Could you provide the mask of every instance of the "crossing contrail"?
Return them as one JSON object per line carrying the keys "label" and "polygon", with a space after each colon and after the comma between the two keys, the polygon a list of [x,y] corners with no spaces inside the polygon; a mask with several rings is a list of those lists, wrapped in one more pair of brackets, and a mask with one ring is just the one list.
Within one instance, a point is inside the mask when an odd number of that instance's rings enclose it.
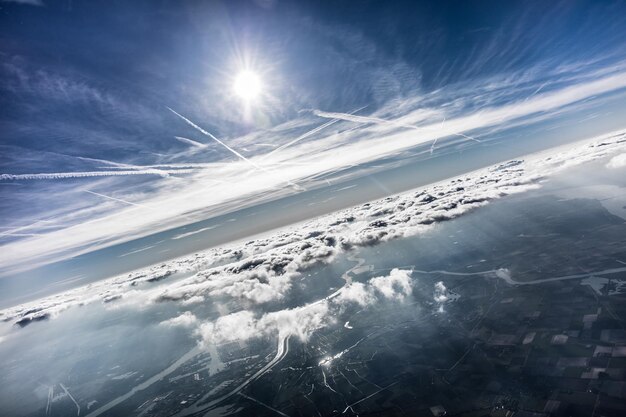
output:
{"label": "crossing contrail", "polygon": [[273,154],[282,150],[318,132],[327,127],[340,121],[339,119],[334,119],[321,125],[299,136],[286,144],[280,146],[267,154],[262,156],[263,160]]}
{"label": "crossing contrail", "polygon": [[[218,143],[235,155],[256,169],[270,174],[275,175],[273,172],[255,163],[238,152],[210,133],[194,123],[190,120],[172,109],[166,106],[170,111],[179,117],[191,126],[197,130]],[[295,188],[300,191],[305,190],[304,188],[296,184],[289,180],[286,180],[287,183]]]}
{"label": "crossing contrail", "polygon": [[258,169],[263,170],[260,166],[250,160],[232,148],[210,133],[194,123],[187,118],[180,114],[175,111],[169,107],[167,107],[170,111],[179,117],[191,126],[202,133],[218,143],[235,155],[252,166]]}

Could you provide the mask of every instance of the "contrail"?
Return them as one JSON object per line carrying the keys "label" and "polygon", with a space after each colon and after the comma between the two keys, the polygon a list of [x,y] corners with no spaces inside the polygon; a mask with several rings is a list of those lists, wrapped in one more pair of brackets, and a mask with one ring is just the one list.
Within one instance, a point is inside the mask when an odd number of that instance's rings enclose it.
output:
{"label": "contrail", "polygon": [[190,169],[166,170],[149,169],[147,170],[108,171],[67,172],[49,173],[10,174],[0,174],[0,181],[9,180],[38,180],[59,179],[78,178],[95,177],[116,176],[139,175],[157,175],[163,177],[168,177],[172,174],[182,174],[191,173],[194,171]]}
{"label": "contrail", "polygon": [[83,190],[84,192],[97,196],[107,199],[119,202],[138,207],[154,210],[152,207],[135,203],[121,199],[109,196],[88,190]]}
{"label": "contrail", "polygon": [[[436,144],[438,140],[438,138],[435,138],[432,143],[431,145],[430,152],[431,156],[433,154],[435,147]],[[445,115],[441,123],[441,129],[443,129],[446,118],[445,119]]]}
{"label": "contrail", "polygon": [[4,236],[17,237],[26,237],[41,236],[41,234],[31,233],[2,233],[1,235],[0,233],[0,237]]}
{"label": "contrail", "polygon": [[[332,112],[326,112],[319,110],[313,110],[313,114],[319,117],[325,118],[346,120],[357,123],[370,124],[370,123],[387,125],[410,129],[417,130],[432,130],[432,128],[421,127],[410,124],[399,123],[392,120],[388,120],[374,117],[352,115],[352,114]],[[483,143],[481,141],[468,135],[454,132],[449,135],[459,136],[479,143]],[[437,139],[433,140],[435,144]]]}
{"label": "contrail", "polygon": [[531,94],[531,95],[527,97],[524,101],[526,101],[534,96],[540,92],[548,83],[546,82],[542,84]]}
{"label": "contrail", "polygon": [[249,164],[258,169],[263,170],[262,168],[238,152],[230,147],[226,144],[210,133],[197,125],[185,117],[175,111],[169,107],[167,107],[170,111],[179,117],[193,127],[202,133],[215,141],[224,147],[232,153]]}
{"label": "contrail", "polygon": [[[264,159],[270,156],[275,153],[280,151],[314,134],[331,125],[336,123],[342,119],[338,118],[334,118],[334,119],[315,128],[306,132],[288,143],[281,146],[273,150],[267,154],[261,157]],[[347,114],[351,115],[363,109],[368,106],[364,106]]]}
{"label": "contrail", "polygon": [[[113,169],[139,170],[143,170],[145,167],[140,166],[132,164],[114,162],[114,161],[107,160],[96,158],[82,157],[78,156],[77,158],[82,160],[101,163],[111,167]],[[167,173],[163,173],[162,177],[163,176],[167,176]]]}
{"label": "contrail", "polygon": [[120,163],[108,160],[101,159],[97,158],[93,158],[77,156],[76,158],[81,160],[100,163],[118,168],[134,169],[136,166],[123,163]]}
{"label": "contrail", "polygon": [[[232,162],[209,162],[205,163],[199,162],[190,162],[188,163],[182,162],[180,163],[172,163],[170,164],[166,163],[162,164],[146,165],[137,166],[137,168],[146,169],[166,169],[171,170],[194,169],[206,169],[220,167],[230,166]],[[300,166],[308,166],[314,164],[310,162],[296,162],[282,161],[280,162],[275,162],[265,165],[274,166],[287,166],[291,165]],[[178,171],[173,171],[173,173],[180,172]]]}
{"label": "contrail", "polygon": [[374,117],[364,116],[360,116],[349,113],[329,112],[313,109],[313,114],[319,117],[325,118],[342,120],[349,121],[357,123],[370,124],[368,123],[394,125],[402,127],[413,128],[417,128],[412,125],[407,125],[401,124],[388,120]]}
{"label": "contrail", "polygon": [[183,137],[178,136],[174,136],[177,140],[184,143],[192,146],[193,147],[201,149],[209,147],[207,146],[209,145],[194,140]]}
{"label": "contrail", "polygon": [[[88,190],[83,190],[84,192],[107,199],[123,203],[129,205],[154,211],[159,210],[156,208],[151,206],[135,203],[125,200],[113,197]],[[194,222],[198,220],[194,218],[184,214],[179,215],[185,218]]]}
{"label": "contrail", "polygon": [[49,220],[38,220],[33,223],[23,226],[16,227],[4,232],[0,232],[0,236],[13,235],[17,232],[30,229],[37,225],[41,223],[53,223],[53,221]]}
{"label": "contrail", "polygon": [[[260,166],[244,156],[226,144],[210,133],[194,123],[182,115],[178,113],[169,107],[166,106],[170,111],[179,117],[191,126],[202,133],[215,141],[221,145],[242,160],[249,164],[256,169],[274,175],[274,173],[261,166]],[[300,191],[305,190],[304,188],[296,184],[291,181],[287,180],[286,182],[290,185]]]}

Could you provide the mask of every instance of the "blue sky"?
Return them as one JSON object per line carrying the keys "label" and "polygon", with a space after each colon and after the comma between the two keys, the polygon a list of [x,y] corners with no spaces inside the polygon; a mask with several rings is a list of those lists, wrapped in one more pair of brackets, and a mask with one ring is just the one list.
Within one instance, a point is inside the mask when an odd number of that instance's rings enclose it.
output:
{"label": "blue sky", "polygon": [[[450,160],[461,154],[469,167],[488,160],[486,154],[511,155],[503,150],[515,148],[518,153],[625,127],[626,51],[626,3],[617,1],[509,2],[403,2],[171,1],[97,1],[0,1],[0,275],[8,275],[256,204],[353,180],[403,165],[451,167]],[[254,71],[262,83],[262,94],[252,102],[244,102],[233,93],[233,82],[242,70]],[[246,157],[244,161],[172,112],[171,108]]]}

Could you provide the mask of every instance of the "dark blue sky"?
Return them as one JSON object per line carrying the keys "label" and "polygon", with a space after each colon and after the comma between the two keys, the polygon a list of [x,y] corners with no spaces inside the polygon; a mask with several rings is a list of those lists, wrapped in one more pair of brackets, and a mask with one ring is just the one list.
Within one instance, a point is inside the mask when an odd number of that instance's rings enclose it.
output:
{"label": "dark blue sky", "polygon": [[[430,2],[368,1],[75,1],[30,0],[0,2],[0,174],[9,174],[0,181],[0,243],[17,258],[49,254],[51,243],[35,240],[46,234],[52,243],[84,235],[89,222],[127,225],[128,235],[103,226],[91,236],[62,248],[64,254],[101,247],[172,226],[168,219],[177,219],[176,225],[208,216],[292,193],[291,180],[312,185],[349,167],[364,165],[363,173],[351,172],[351,176],[366,175],[380,158],[389,161],[409,150],[436,157],[455,151],[464,134],[479,137],[483,143],[500,140],[524,150],[523,137],[590,134],[620,127],[624,105],[621,75],[626,67],[626,3],[622,1],[434,1]],[[313,110],[375,117],[371,121],[340,119],[304,138],[268,169],[281,172],[287,183],[256,184],[257,176],[236,165],[225,167],[218,164],[243,161],[169,111],[169,106],[231,145],[244,156],[262,162],[264,154],[333,119]],[[263,81],[263,97],[246,107],[232,92],[233,78],[244,69],[252,69]],[[199,172],[155,173],[148,169],[179,169],[181,164],[213,164]],[[390,146],[376,154],[371,144],[355,150],[344,147],[383,139]],[[306,164],[317,166],[299,171],[283,164]],[[82,178],[41,178],[42,172]],[[143,206],[156,215],[135,214]],[[176,197],[182,200],[160,205],[161,200]],[[428,125],[424,132],[414,133],[417,126]],[[432,135],[435,129],[444,131],[439,138]],[[36,173],[34,178],[10,176]],[[220,191],[209,187],[229,183]],[[587,120],[582,128],[572,123]]]}
{"label": "dark blue sky", "polygon": [[[43,139],[40,130],[65,136],[71,127],[126,135],[135,142],[146,142],[156,151],[169,149],[168,115],[161,114],[163,105],[177,106],[217,128],[224,135],[238,134],[247,129],[226,109],[218,109],[209,115],[196,111],[201,101],[223,102],[220,85],[222,76],[231,71],[239,53],[250,53],[251,59],[270,67],[276,77],[273,94],[281,101],[269,111],[271,125],[295,117],[301,108],[348,109],[364,105],[375,107],[391,99],[412,94],[416,91],[431,91],[454,82],[466,82],[495,74],[523,70],[537,64],[561,63],[623,55],[626,30],[626,5],[622,2],[505,2],[499,1],[445,2],[334,1],[330,2],[244,1],[210,2],[188,1],[96,1],[90,2],[46,1],[42,8],[2,2],[1,20],[2,88],[2,123],[8,133],[2,143],[38,142],[38,149],[53,149],[57,142]],[[29,74],[34,85],[40,72],[85,85],[114,96],[128,107],[115,110],[88,106],[88,91],[79,103],[62,103],[62,99],[20,84],[20,75]],[[137,149],[137,143],[128,143],[128,150]],[[90,142],[85,137],[67,142]]]}

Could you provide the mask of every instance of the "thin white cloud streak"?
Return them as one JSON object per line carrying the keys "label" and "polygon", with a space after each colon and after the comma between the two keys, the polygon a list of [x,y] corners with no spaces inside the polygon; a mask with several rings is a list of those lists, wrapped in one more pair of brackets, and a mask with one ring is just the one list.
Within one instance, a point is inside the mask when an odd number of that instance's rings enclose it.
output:
{"label": "thin white cloud streak", "polygon": [[[334,118],[328,122],[321,125],[304,133],[293,140],[285,144],[278,147],[267,154],[262,156],[261,159],[264,159],[270,156],[307,138],[310,137],[324,129],[344,119]],[[362,106],[347,115],[352,115],[357,112],[365,108],[367,106]]]}
{"label": "thin white cloud streak", "polygon": [[91,191],[92,190],[83,190],[84,192],[100,197],[114,201],[120,202],[125,204],[143,208],[152,209],[154,208],[144,205],[135,203],[125,200],[106,195]]}
{"label": "thin white cloud streak", "polygon": [[189,232],[177,235],[171,238],[174,240],[176,240],[184,238],[204,232],[210,230],[214,229],[220,226],[220,224],[216,224],[218,225],[214,225]]}
{"label": "thin white cloud streak", "polygon": [[[140,169],[172,169],[176,170],[181,169],[208,169],[228,166],[232,166],[234,162],[191,162],[187,163],[183,162],[181,163],[169,163],[146,165],[136,165],[135,168]],[[265,163],[262,166],[282,166],[305,165],[314,165],[311,162],[285,161]]]}
{"label": "thin white cloud streak", "polygon": [[109,166],[117,168],[128,169],[134,169],[137,167],[134,165],[127,164],[123,163],[120,163],[108,160],[96,158],[93,158],[77,156],[76,158],[80,160],[100,163]]}
{"label": "thin white cloud streak", "polygon": [[0,181],[11,180],[45,180],[63,179],[80,178],[95,177],[118,176],[143,175],[156,175],[162,177],[166,177],[173,174],[185,174],[193,172],[192,170],[179,169],[166,171],[158,170],[140,170],[118,171],[98,171],[76,172],[39,173],[19,174],[0,174]]}
{"label": "thin white cloud streak", "polygon": [[262,157],[263,159],[268,157],[294,144],[311,136],[325,128],[340,121],[339,119],[334,119],[321,125],[299,136],[293,140],[275,149]]}
{"label": "thin white cloud streak", "polygon": [[[290,190],[279,187],[288,180],[296,181],[338,171],[346,167],[370,162],[447,136],[453,132],[481,129],[504,129],[512,125],[521,126],[535,121],[537,117],[546,118],[551,114],[564,114],[572,109],[579,112],[587,105],[598,105],[592,101],[581,101],[606,93],[620,91],[626,87],[626,72],[617,72],[596,80],[546,92],[547,88],[529,100],[522,100],[501,106],[486,107],[477,112],[448,118],[444,127],[437,123],[432,123],[433,130],[425,130],[419,135],[412,131],[398,131],[397,127],[385,125],[365,126],[325,136],[319,134],[316,139],[300,143],[281,152],[281,160],[316,164],[295,165],[280,172],[281,178],[261,172],[244,178],[241,174],[245,161],[237,161],[209,170],[201,170],[185,178],[184,182],[173,183],[163,180],[158,190],[141,202],[160,209],[146,213],[138,213],[135,207],[121,208],[101,216],[67,228],[3,245],[0,254],[0,263],[6,271],[40,262],[51,262],[81,253],[90,244],[90,250],[126,241],[185,224],[186,220],[179,215],[192,213],[199,218],[220,214],[288,194]],[[402,118],[402,124],[419,123],[424,120],[424,110],[394,112],[399,103],[394,103],[384,114],[388,117]],[[442,119],[444,115],[441,106],[434,106]],[[208,184],[219,180],[225,183]]]}
{"label": "thin white cloud streak", "polygon": [[[394,127],[417,130],[419,131],[428,130],[437,130],[436,126],[424,126],[422,127],[410,124],[403,123],[392,120],[383,119],[375,117],[363,116],[357,116],[347,113],[326,112],[319,110],[313,110],[313,114],[319,117],[326,118],[330,118],[336,120],[338,119],[363,124],[380,124]],[[459,136],[479,143],[482,142],[468,135],[457,132],[449,132],[448,135]],[[439,138],[434,138],[433,145],[437,140]],[[444,129],[440,127],[439,131],[444,131]]]}
{"label": "thin white cloud streak", "polygon": [[319,117],[324,118],[339,120],[343,120],[357,123],[368,124],[372,123],[377,124],[382,124],[387,125],[415,129],[418,127],[411,125],[407,125],[393,121],[379,118],[375,117],[354,115],[348,113],[332,112],[328,112],[315,109],[313,110],[313,114]]}
{"label": "thin white cloud streak", "polygon": [[183,137],[177,136],[174,138],[181,142],[196,148],[200,149],[204,149],[208,147],[208,145],[204,143],[198,142],[194,140]]}
{"label": "thin white cloud streak", "polygon": [[75,157],[81,160],[100,163],[114,169],[132,170],[136,170],[140,171],[144,170],[148,168],[151,169],[160,175],[165,177],[169,174],[160,170],[154,169],[152,167],[144,167],[136,165],[124,163],[120,163],[108,160],[96,158],[82,157]]}
{"label": "thin white cloud streak", "polygon": [[[88,190],[83,190],[83,191],[93,195],[107,199],[113,201],[120,202],[127,205],[133,206],[138,208],[147,209],[153,211],[158,211],[158,209],[154,207],[148,205],[136,203],[131,202],[123,199],[117,198]],[[195,221],[198,219],[182,214],[178,214],[182,217],[185,218],[189,221]],[[211,228],[201,229],[203,231]]]}
{"label": "thin white cloud streak", "polygon": [[42,234],[36,233],[2,233],[0,236],[19,237],[26,237],[39,236]]}
{"label": "thin white cloud streak", "polygon": [[190,120],[184,116],[183,116],[172,109],[167,107],[170,111],[179,117],[183,120],[188,124],[208,137],[215,141],[239,158],[249,164],[253,167],[260,170],[265,170],[244,156],[240,153],[229,146],[210,133],[194,123]]}
{"label": "thin white cloud streak", "polygon": [[3,232],[0,233],[0,236],[10,235],[14,235],[21,231],[32,229],[36,227],[42,223],[52,223],[52,221],[50,220],[39,220],[32,223],[14,228],[9,228],[10,230]]}

